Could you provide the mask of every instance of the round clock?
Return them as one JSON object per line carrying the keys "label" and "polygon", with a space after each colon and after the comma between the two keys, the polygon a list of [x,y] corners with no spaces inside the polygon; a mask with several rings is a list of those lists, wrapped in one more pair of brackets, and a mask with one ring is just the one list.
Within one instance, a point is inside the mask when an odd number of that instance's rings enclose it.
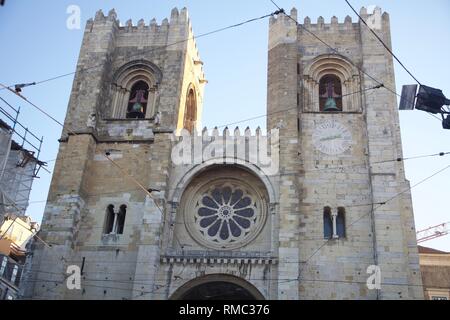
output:
{"label": "round clock", "polygon": [[317,125],[313,134],[313,142],[315,147],[320,151],[328,155],[336,155],[341,154],[348,150],[352,143],[352,136],[350,131],[342,124],[335,120],[327,120]]}

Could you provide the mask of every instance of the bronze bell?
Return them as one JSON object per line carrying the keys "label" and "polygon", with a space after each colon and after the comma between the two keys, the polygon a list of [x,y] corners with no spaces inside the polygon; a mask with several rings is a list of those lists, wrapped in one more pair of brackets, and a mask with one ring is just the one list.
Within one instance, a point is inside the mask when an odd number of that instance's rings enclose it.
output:
{"label": "bronze bell", "polygon": [[329,97],[326,102],[324,106],[324,111],[329,111],[327,112],[334,111],[340,111],[337,106],[336,102],[334,98]]}

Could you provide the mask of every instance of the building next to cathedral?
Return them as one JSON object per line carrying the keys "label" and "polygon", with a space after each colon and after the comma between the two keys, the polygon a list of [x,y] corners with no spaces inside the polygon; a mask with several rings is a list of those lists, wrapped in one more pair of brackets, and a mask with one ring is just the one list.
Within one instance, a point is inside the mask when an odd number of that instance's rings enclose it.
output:
{"label": "building next to cathedral", "polygon": [[45,169],[46,163],[39,159],[43,141],[43,137],[39,137],[19,121],[20,109],[16,109],[2,98],[2,104],[0,108],[0,228],[0,300],[14,300],[22,297],[22,290],[25,280],[24,274],[26,274],[31,264],[31,260],[28,254],[34,237],[39,229],[39,225],[32,220],[26,213],[29,203],[30,194],[34,180],[36,179],[41,168]]}
{"label": "building next to cathedral", "polygon": [[[296,24],[297,11],[271,17],[269,29],[268,70],[267,134],[248,129],[201,130],[202,102],[206,79],[186,9],[173,9],[169,20],[120,24],[113,9],[106,16],[100,11],[87,22],[40,235],[52,248],[36,242],[27,297],[35,299],[415,299],[423,299],[423,294],[411,198],[402,163],[392,160],[403,157],[396,96],[384,88],[373,88],[381,83],[395,89],[393,59],[364,24],[347,17],[340,23],[335,16],[327,23],[320,17],[315,24],[307,17],[302,24]],[[389,16],[378,8],[369,15],[364,7],[360,14],[387,44],[391,46]],[[73,265],[81,269],[81,289],[74,289],[66,283]],[[307,29],[337,49],[333,50],[309,34]]]}

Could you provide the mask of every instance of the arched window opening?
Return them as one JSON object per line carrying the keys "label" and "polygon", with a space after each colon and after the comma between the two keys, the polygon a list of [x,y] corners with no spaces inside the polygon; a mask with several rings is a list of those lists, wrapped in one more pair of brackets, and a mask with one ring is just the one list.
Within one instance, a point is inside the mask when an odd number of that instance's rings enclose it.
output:
{"label": "arched window opening", "polygon": [[338,211],[336,219],[336,233],[339,238],[344,238],[346,237],[345,226],[345,208],[341,207],[337,209],[339,210]]}
{"label": "arched window opening", "polygon": [[319,85],[319,97],[320,111],[329,112],[337,112],[342,111],[342,87],[340,79],[334,75],[326,75],[321,78]]}
{"label": "arched window opening", "polygon": [[323,216],[324,232],[324,239],[338,239],[346,237],[345,222],[345,208],[341,207],[338,208],[337,211],[332,211],[332,209],[328,206],[324,208]]}
{"label": "arched window opening", "polygon": [[147,112],[147,107],[149,92],[149,85],[144,81],[138,81],[132,86],[130,94],[130,98],[128,104],[127,114],[127,118],[132,119],[141,119],[145,118],[146,110]]}
{"label": "arched window opening", "polygon": [[111,83],[111,108],[106,116],[112,119],[152,119],[157,112],[157,106],[159,103],[159,86],[162,80],[162,72],[153,62],[142,59],[138,59],[127,63],[117,69],[114,73]]}
{"label": "arched window opening", "polygon": [[325,207],[324,209],[323,216],[324,236],[325,239],[331,239],[333,235],[333,221],[330,207]]}
{"label": "arched window opening", "polygon": [[108,235],[111,234],[119,234],[117,235],[123,234],[126,214],[126,205],[124,205],[120,206],[119,212],[115,212],[114,207],[113,205],[109,205],[107,208],[104,229],[104,234]]}
{"label": "arched window opening", "polygon": [[123,234],[125,221],[126,212],[126,208],[128,208],[124,205],[122,205],[117,215],[117,234]]}
{"label": "arched window opening", "polygon": [[196,125],[197,117],[197,108],[196,97],[194,89],[190,88],[187,96],[186,105],[184,119],[184,129],[185,129],[192,133]]}
{"label": "arched window opening", "polygon": [[109,234],[113,233],[114,221],[115,219],[114,206],[112,205],[107,206],[106,217],[104,229],[104,234]]}

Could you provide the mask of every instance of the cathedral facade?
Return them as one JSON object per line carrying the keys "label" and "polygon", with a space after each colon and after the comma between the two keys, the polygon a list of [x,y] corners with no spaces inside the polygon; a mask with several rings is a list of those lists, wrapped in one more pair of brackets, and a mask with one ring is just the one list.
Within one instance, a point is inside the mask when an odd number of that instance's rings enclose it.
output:
{"label": "cathedral facade", "polygon": [[[393,59],[365,25],[348,17],[341,24],[334,16],[329,24],[320,17],[315,24],[306,17],[303,24],[296,24],[297,10],[271,17],[269,29],[268,70],[267,134],[248,129],[201,130],[202,102],[206,79],[186,9],[173,9],[170,17],[158,24],[153,19],[148,26],[142,21],[120,25],[113,10],[106,16],[100,11],[87,22],[49,194],[40,235],[52,247],[36,243],[29,280],[28,297],[41,299],[423,299],[411,198],[402,163],[394,160],[403,157],[396,96],[381,86],[395,89]],[[389,16],[378,8],[370,15],[363,7],[361,15],[390,47]],[[81,288],[74,288],[66,284],[75,265],[81,272]],[[334,47],[328,48],[318,38]]]}

